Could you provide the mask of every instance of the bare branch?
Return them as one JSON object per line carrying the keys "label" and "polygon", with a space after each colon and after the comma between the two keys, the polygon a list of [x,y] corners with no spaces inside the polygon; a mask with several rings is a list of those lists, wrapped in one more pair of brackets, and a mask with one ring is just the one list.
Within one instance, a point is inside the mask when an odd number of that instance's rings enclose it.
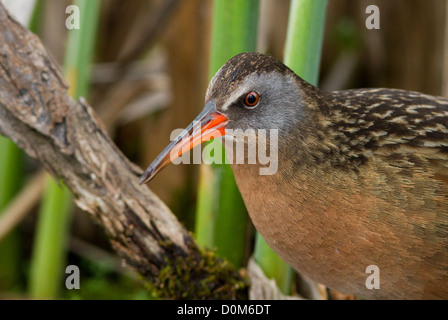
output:
{"label": "bare branch", "polygon": [[49,56],[38,38],[15,21],[0,3],[0,133],[10,138],[30,156],[37,159],[56,177],[62,180],[72,192],[79,207],[88,212],[103,226],[113,247],[126,263],[154,284],[166,298],[234,298],[247,296],[244,279],[226,262],[216,258],[213,253],[201,251],[192,238],[162,201],[148,189],[137,184],[142,170],[130,162],[111,141],[99,119],[85,101],[77,102],[68,95],[66,85],[59,69]]}

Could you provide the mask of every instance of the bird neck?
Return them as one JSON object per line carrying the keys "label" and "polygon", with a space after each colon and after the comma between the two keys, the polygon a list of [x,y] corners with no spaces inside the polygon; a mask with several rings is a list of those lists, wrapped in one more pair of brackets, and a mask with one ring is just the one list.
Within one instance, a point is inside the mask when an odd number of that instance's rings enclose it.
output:
{"label": "bird neck", "polygon": [[282,142],[279,146],[279,160],[287,162],[294,161],[293,167],[298,168],[303,165],[318,165],[331,160],[338,152],[335,133],[329,130],[333,116],[332,107],[332,102],[329,98],[328,93],[316,87],[297,77],[297,81],[301,100],[296,108],[297,112],[296,121],[291,125],[280,132],[279,138]]}

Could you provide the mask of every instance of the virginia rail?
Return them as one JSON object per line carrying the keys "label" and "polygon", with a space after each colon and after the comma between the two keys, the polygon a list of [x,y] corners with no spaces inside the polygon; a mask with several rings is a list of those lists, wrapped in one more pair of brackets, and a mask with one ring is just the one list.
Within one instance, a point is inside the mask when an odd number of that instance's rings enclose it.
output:
{"label": "virginia rail", "polygon": [[[156,158],[141,178],[141,183],[147,183],[161,169],[170,163],[169,151],[182,152],[213,136],[226,135],[225,129],[278,129],[278,171],[272,175],[259,175],[260,164],[233,164],[232,168],[240,191],[254,225],[266,241],[286,262],[305,275],[333,289],[367,298],[394,299],[448,299],[448,99],[408,91],[392,89],[365,89],[325,92],[304,81],[277,59],[258,53],[243,53],[229,60],[214,76],[207,90],[205,108],[196,120],[201,122],[201,130],[194,130],[192,124]],[[366,268],[372,264],[379,268],[380,289],[366,289]]]}

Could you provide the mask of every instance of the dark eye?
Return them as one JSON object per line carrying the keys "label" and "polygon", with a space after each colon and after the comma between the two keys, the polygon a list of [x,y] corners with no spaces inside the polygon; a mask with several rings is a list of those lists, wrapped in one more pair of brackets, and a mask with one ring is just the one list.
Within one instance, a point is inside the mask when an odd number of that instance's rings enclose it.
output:
{"label": "dark eye", "polygon": [[244,103],[247,107],[251,108],[255,107],[258,103],[260,98],[258,93],[254,91],[247,93],[244,99]]}

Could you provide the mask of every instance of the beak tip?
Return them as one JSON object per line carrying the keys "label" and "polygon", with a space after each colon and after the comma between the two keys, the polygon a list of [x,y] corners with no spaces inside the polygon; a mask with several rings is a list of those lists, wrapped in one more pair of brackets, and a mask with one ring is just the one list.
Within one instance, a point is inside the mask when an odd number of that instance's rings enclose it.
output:
{"label": "beak tip", "polygon": [[145,184],[150,181],[153,177],[152,172],[151,172],[147,170],[141,177],[139,183],[141,185]]}

